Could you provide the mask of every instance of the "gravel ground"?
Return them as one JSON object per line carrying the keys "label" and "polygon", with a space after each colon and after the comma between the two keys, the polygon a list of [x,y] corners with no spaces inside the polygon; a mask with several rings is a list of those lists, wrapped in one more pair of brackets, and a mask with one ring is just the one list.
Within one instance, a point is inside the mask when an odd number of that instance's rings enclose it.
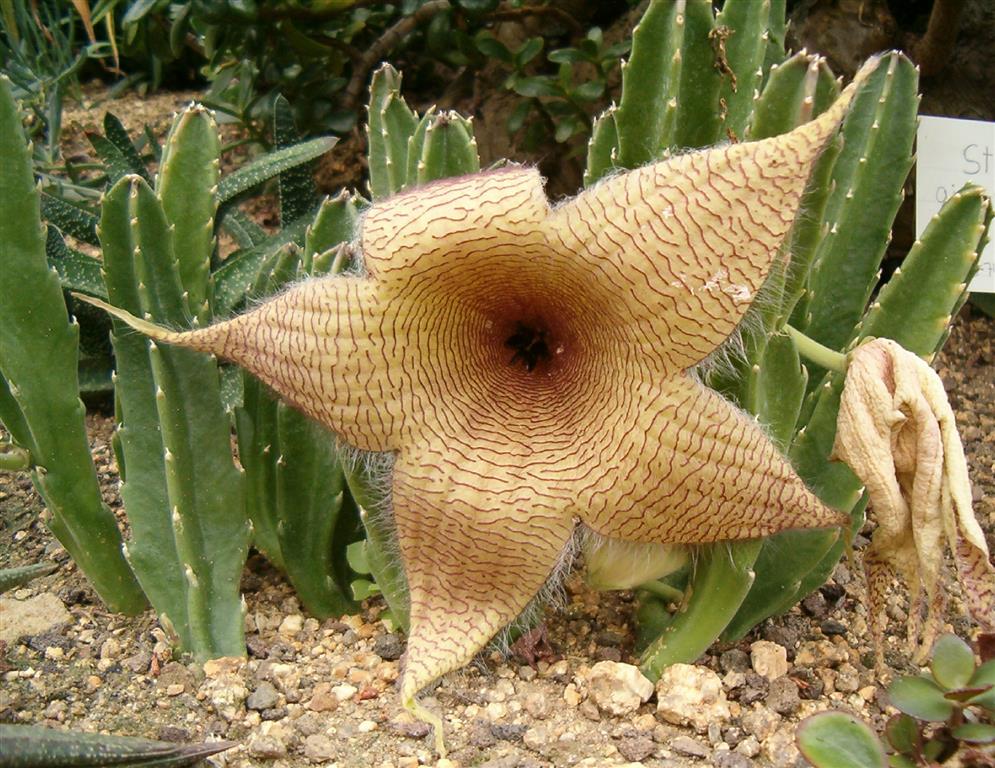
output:
{"label": "gravel ground", "polygon": [[[851,710],[880,727],[888,711],[872,667],[861,581],[842,563],[829,583],[785,616],[766,623],[733,648],[714,648],[694,666],[676,666],[655,688],[632,674],[634,601],[630,593],[597,594],[586,589],[578,574],[567,580],[565,606],[547,615],[548,647],[533,664],[495,652],[439,684],[428,704],[445,715],[450,758],[435,761],[426,727],[401,711],[395,691],[404,640],[378,620],[382,604],[368,601],[361,614],[320,622],[305,615],[290,589],[261,557],[252,557],[243,584],[247,606],[248,659],[222,659],[202,667],[174,658],[151,612],[132,620],[106,613],[42,520],[46,514],[25,475],[0,475],[0,567],[54,559],[60,570],[6,596],[38,616],[51,609],[55,626],[0,642],[0,720],[154,737],[174,741],[232,739],[240,745],[213,760],[219,766],[290,768],[307,765],[412,768],[417,765],[537,768],[544,766],[714,766],[734,768],[802,765],[793,742],[798,720],[831,707]],[[965,310],[939,363],[965,439],[974,483],[975,510],[991,542],[995,525],[995,363],[992,320]],[[116,471],[108,441],[113,424],[104,416],[90,415],[93,452],[108,503],[117,510]],[[904,673],[910,670],[901,645],[907,601],[900,589],[888,603],[893,626],[886,659]],[[969,633],[954,589],[947,628]]]}

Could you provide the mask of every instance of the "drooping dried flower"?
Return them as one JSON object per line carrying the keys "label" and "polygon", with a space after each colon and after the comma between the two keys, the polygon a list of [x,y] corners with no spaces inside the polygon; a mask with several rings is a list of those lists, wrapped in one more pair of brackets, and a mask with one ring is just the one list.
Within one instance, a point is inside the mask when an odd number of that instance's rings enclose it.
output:
{"label": "drooping dried flower", "polygon": [[359,244],[365,275],[311,280],[232,320],[193,332],[171,332],[108,308],[151,338],[209,352],[237,362],[358,449],[395,453],[391,492],[394,519],[410,590],[411,627],[401,692],[404,705],[435,726],[441,750],[441,720],[416,702],[416,694],[436,678],[468,662],[499,629],[514,619],[546,580],[580,520],[600,536],[636,542],[691,544],[766,536],[786,528],[842,526],[848,517],[821,504],[752,419],[686,373],[731,335],[765,280],[795,215],[812,166],[852,99],[856,82],[821,117],[783,136],[678,156],[607,180],[553,209],[535,169],[515,167],[438,182],[386,200],[367,211]]}
{"label": "drooping dried flower", "polygon": [[834,454],[847,463],[866,486],[877,527],[864,558],[872,623],[880,665],[882,663],[885,596],[895,570],[912,587],[913,597],[908,624],[909,647],[915,649],[919,633],[920,600],[929,607],[917,657],[926,658],[941,624],[944,593],[941,587],[944,552],[949,546],[970,614],[985,628],[995,625],[995,576],[984,535],[973,513],[967,465],[954,417],[939,376],[926,362],[888,338],[864,343],[851,354],[841,401]]}

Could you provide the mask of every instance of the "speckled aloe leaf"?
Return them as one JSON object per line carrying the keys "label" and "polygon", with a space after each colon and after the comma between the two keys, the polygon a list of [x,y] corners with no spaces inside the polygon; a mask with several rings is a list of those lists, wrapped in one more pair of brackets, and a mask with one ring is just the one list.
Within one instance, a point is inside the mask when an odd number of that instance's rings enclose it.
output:
{"label": "speckled aloe leaf", "polygon": [[817,768],[884,768],[888,765],[883,748],[869,727],[849,714],[838,712],[825,712],[807,718],[798,726],[797,739],[799,749],[806,759]]}
{"label": "speckled aloe leaf", "polygon": [[58,569],[58,565],[54,563],[38,563],[25,566],[10,568],[0,569],[0,594],[16,587],[22,586],[41,576],[51,573]]}
{"label": "speckled aloe leaf", "polygon": [[41,196],[41,211],[46,221],[55,225],[64,233],[91,245],[99,245],[99,240],[96,233],[97,221],[97,216],[80,206],[72,204],[42,191]]}
{"label": "speckled aloe leaf", "polygon": [[120,119],[110,112],[104,114],[103,124],[105,137],[114,145],[126,161],[130,172],[140,175],[147,183],[152,184],[152,179],[145,164]]}
{"label": "speckled aloe leaf", "polygon": [[[310,215],[317,205],[318,195],[313,176],[313,163],[305,163],[296,167],[288,169],[279,174],[278,181],[280,222],[284,226],[305,215]],[[292,146],[300,141],[300,135],[296,127],[291,106],[285,97],[278,95],[273,104],[273,140],[276,148],[280,149]]]}
{"label": "speckled aloe leaf", "polygon": [[9,80],[0,74],[0,162],[4,170],[0,193],[0,334],[0,371],[5,387],[0,402],[0,417],[17,443],[29,451],[32,462],[32,480],[51,512],[49,526],[83,571],[110,609],[135,614],[145,606],[145,599],[120,551],[121,539],[113,513],[103,503],[85,429],[85,410],[78,396],[78,326],[68,316],[58,275],[47,263],[45,230],[40,219],[39,194],[35,184],[30,152]]}
{"label": "speckled aloe leaf", "polygon": [[107,292],[101,276],[101,264],[99,260],[80,251],[70,248],[57,228],[50,224],[46,235],[46,253],[49,265],[57,272],[63,289],[82,293],[100,298],[107,298]]}
{"label": "speckled aloe leaf", "polygon": [[231,748],[236,743],[223,741],[193,745],[84,732],[56,730],[39,726],[0,724],[0,742],[4,746],[3,765],[7,768],[101,768],[108,766],[127,765],[145,768],[181,768],[198,764],[205,758]]}
{"label": "speckled aloe leaf", "polygon": [[270,152],[224,177],[219,184],[217,194],[217,205],[220,207],[230,203],[234,198],[289,169],[297,167],[316,159],[330,150],[338,141],[333,137],[319,137]]}
{"label": "speckled aloe leaf", "polygon": [[[437,728],[437,748],[444,749],[439,718],[415,700],[420,690],[446,672],[463,665],[502,627],[518,615],[550,574],[573,533],[575,515],[602,537],[664,544],[693,544],[760,537],[785,528],[839,526],[846,518],[815,499],[756,423],[686,373],[728,337],[760,289],[794,218],[812,166],[849,106],[856,84],[819,118],[782,137],[683,155],[619,175],[553,209],[534,169],[511,167],[419,187],[372,206],[364,216],[361,240],[366,273],[307,281],[239,317],[203,329],[176,333],[113,308],[106,308],[158,342],[209,352],[238,362],[357,449],[395,453],[388,491],[410,593],[410,638],[401,694],[404,705]],[[735,278],[714,280],[720,266]]]}
{"label": "speckled aloe leaf", "polygon": [[213,312],[216,317],[225,317],[242,307],[247,299],[252,297],[252,287],[254,279],[264,261],[291,242],[303,246],[309,222],[306,217],[302,217],[255,245],[232,254],[212,275],[214,283],[214,299]]}

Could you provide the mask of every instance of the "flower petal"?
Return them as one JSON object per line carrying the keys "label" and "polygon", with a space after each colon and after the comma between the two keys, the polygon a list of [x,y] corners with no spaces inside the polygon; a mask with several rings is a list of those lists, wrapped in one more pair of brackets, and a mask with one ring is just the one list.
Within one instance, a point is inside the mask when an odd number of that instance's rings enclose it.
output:
{"label": "flower petal", "polygon": [[306,281],[238,317],[197,330],[174,333],[99,301],[81,297],[101,307],[153,339],[214,354],[246,368],[298,409],[332,429],[356,448],[380,451],[394,449],[404,419],[399,407],[399,389],[385,358],[392,329],[380,322],[383,311],[375,285],[360,278],[328,277]]}
{"label": "flower petal", "polygon": [[421,718],[436,725],[437,744],[441,734],[439,719],[415,703],[415,695],[433,680],[469,662],[499,630],[517,617],[547,580],[564,551],[573,529],[573,519],[565,509],[571,499],[552,496],[524,470],[498,466],[485,445],[472,453],[454,452],[437,442],[420,449],[401,452],[394,467],[393,484],[394,518],[410,591],[410,633],[401,689],[402,702]]}
{"label": "flower petal", "polygon": [[612,414],[604,414],[602,429],[610,438],[598,442],[613,445],[614,456],[601,458],[600,466],[611,466],[612,470],[578,480],[579,515],[590,527],[601,535],[633,541],[665,543],[704,543],[725,540],[757,538],[790,528],[814,528],[846,525],[848,516],[825,506],[806,486],[752,418],[712,391],[681,375],[656,384],[644,381],[629,404],[629,421],[612,421]]}
{"label": "flower petal", "polygon": [[362,235],[364,262],[369,274],[386,285],[396,285],[395,292],[401,294],[425,274],[441,266],[473,270],[497,254],[517,254],[523,259],[548,254],[541,229],[550,209],[537,169],[511,165],[502,169],[441,180],[394,196],[372,207],[364,217]]}
{"label": "flower petal", "polygon": [[816,119],[784,135],[760,141],[685,154],[609,178],[556,209],[550,223],[557,248],[587,260],[593,279],[616,284],[619,300],[625,303],[633,329],[645,342],[644,349],[661,356],[667,371],[683,370],[702,360],[727,338],[744,315],[768,275],[779,248],[793,222],[812,166],[829,138],[835,131],[860,83],[877,63],[867,64],[833,106]]}

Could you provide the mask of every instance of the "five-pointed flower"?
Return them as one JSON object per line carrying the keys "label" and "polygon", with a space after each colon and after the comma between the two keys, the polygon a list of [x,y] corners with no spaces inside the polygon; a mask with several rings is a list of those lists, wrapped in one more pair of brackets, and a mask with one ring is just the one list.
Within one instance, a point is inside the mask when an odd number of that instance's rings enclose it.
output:
{"label": "five-pointed flower", "polygon": [[795,215],[813,163],[842,118],[856,86],[852,84],[832,107],[815,120],[778,138],[686,154],[612,177],[553,209],[534,168],[513,167],[437,182],[388,199],[366,212],[358,245],[365,273],[306,281],[246,314],[204,329],[175,334],[112,310],[152,338],[213,353],[240,364],[358,449],[395,453],[391,488],[394,522],[410,589],[411,627],[401,692],[404,704],[437,726],[442,723],[415,702],[415,695],[436,678],[467,663],[499,629],[515,618],[547,579],[579,520],[602,536],[638,542],[687,544],[762,537],[786,528],[840,526],[847,517],[824,506],[807,488],[754,421],[687,373],[731,335],[762,285]]}

